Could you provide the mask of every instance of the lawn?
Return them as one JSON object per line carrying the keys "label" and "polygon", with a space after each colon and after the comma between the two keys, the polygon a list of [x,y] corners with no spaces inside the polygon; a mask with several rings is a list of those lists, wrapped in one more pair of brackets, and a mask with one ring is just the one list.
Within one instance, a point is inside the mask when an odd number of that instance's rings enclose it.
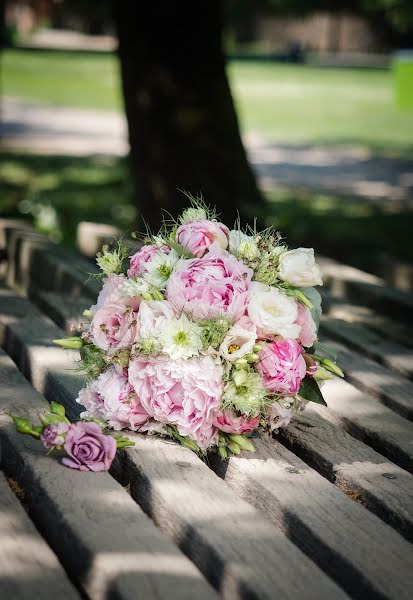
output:
{"label": "lawn", "polygon": [[[355,143],[387,151],[404,153],[413,149],[413,112],[398,111],[394,104],[392,75],[390,71],[369,69],[337,69],[259,62],[231,61],[227,67],[243,130],[258,133],[270,139],[290,143]],[[117,57],[111,54],[42,51],[6,50],[2,62],[3,94],[64,106],[72,106],[108,110],[121,110]]]}

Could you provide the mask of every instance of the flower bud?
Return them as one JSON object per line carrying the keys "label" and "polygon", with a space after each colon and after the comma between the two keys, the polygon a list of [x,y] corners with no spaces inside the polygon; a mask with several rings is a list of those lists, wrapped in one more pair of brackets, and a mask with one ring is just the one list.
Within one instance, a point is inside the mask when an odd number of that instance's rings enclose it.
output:
{"label": "flower bud", "polygon": [[53,401],[50,403],[50,407],[51,413],[65,417],[65,410],[64,406],[60,404]]}
{"label": "flower bud", "polygon": [[256,450],[255,446],[253,444],[246,436],[238,434],[230,434],[229,437],[231,441],[236,443],[240,446],[242,450],[250,451],[251,452],[255,452]]}
{"label": "flower bud", "polygon": [[58,423],[67,422],[67,419],[62,415],[50,413],[40,413],[39,416],[41,423],[45,426],[52,424]]}
{"label": "flower bud", "polygon": [[72,349],[79,349],[83,347],[84,343],[83,339],[77,336],[71,336],[73,337],[69,337],[58,339],[53,340],[53,343],[63,348]]}
{"label": "flower bud", "polygon": [[226,448],[222,446],[219,446],[218,449],[219,454],[221,458],[221,459],[226,460],[228,459],[228,453]]}
{"label": "flower bud", "polygon": [[83,314],[83,316],[89,320],[91,320],[93,317],[93,312],[89,309],[85,309],[82,314]]}
{"label": "flower bud", "polygon": [[237,369],[243,369],[248,368],[248,361],[244,358],[240,358],[236,360],[234,364]]}
{"label": "flower bud", "polygon": [[325,359],[323,358],[320,362],[323,367],[334,374],[338,376],[343,378],[344,377],[344,373],[343,372],[338,365],[329,359]]}
{"label": "flower bud", "polygon": [[241,453],[241,448],[236,442],[230,441],[229,441],[227,445],[228,449],[235,455],[237,455]]}
{"label": "flower bud", "polygon": [[13,420],[15,426],[17,431],[24,434],[34,435],[35,437],[39,437],[40,433],[34,430],[31,425],[28,419],[14,416],[10,415]]}
{"label": "flower bud", "polygon": [[245,384],[246,381],[248,376],[246,370],[242,369],[236,369],[234,373],[233,374],[233,379],[236,386],[239,387]]}
{"label": "flower bud", "polygon": [[247,354],[243,357],[247,360],[248,363],[256,363],[259,359],[259,358],[258,354],[254,353],[249,353],[251,354]]}

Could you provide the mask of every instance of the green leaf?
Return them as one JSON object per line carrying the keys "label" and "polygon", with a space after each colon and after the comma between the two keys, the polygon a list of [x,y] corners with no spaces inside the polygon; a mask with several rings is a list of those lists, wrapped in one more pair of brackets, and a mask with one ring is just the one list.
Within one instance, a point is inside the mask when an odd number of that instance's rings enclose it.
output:
{"label": "green leaf", "polygon": [[309,401],[326,406],[327,406],[319,387],[316,381],[312,377],[308,377],[304,379],[303,378],[299,392],[298,391],[299,395]]}

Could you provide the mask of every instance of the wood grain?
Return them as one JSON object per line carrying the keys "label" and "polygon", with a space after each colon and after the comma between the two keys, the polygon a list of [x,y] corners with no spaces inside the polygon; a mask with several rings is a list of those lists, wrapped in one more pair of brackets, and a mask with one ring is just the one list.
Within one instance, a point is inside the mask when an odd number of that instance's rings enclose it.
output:
{"label": "wood grain", "polygon": [[413,574],[411,568],[413,553],[412,546],[390,527],[358,503],[353,501],[280,444],[267,436],[255,441],[257,453],[231,457],[228,463],[216,462],[217,471],[231,487],[270,518],[295,543],[344,588],[353,598],[410,598],[413,587]]}
{"label": "wood grain", "polygon": [[25,490],[25,499],[36,524],[70,575],[90,598],[99,600],[110,597],[126,599],[136,598],[136,589],[143,598],[187,598],[199,597],[210,600],[218,597],[196,568],[155,526],[125,490],[107,473],[78,472],[64,467],[57,458],[47,455],[39,442],[16,432],[5,412],[10,412],[36,420],[37,412],[49,407],[44,398],[31,387],[8,356],[0,350],[0,438],[2,450],[1,464],[3,469]]}

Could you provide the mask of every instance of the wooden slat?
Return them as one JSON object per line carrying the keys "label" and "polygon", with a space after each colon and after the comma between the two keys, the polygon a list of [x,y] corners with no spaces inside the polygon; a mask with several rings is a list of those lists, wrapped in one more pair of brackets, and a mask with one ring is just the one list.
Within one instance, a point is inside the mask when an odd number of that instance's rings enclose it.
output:
{"label": "wooden slat", "polygon": [[5,599],[18,600],[31,600],[35,598],[41,600],[50,600],[50,598],[64,598],[68,600],[80,599],[80,596],[68,579],[56,556],[49,547],[39,533],[9,486],[4,475],[0,473],[0,597]]}
{"label": "wooden slat", "polygon": [[405,320],[409,323],[413,307],[413,295],[407,292],[391,287],[383,279],[350,266],[341,264],[331,259],[319,256],[318,258],[323,274],[323,280],[325,285],[333,294],[347,298],[360,304],[365,304],[389,315],[397,315],[397,318]]}
{"label": "wooden slat", "polygon": [[[136,436],[137,447],[125,450],[125,471],[118,475],[124,481],[130,477],[131,493],[164,531],[181,547],[225,598],[273,598],[275,594],[287,599],[314,598],[345,598],[344,592],[298,549],[276,528],[268,522],[250,505],[238,497],[199,459],[191,451],[171,443],[147,437]],[[33,309],[27,300],[15,298],[14,293],[3,290],[0,295],[0,321],[4,324],[0,334],[7,350],[35,385],[48,399],[62,402],[72,415],[80,407],[74,403],[75,394],[71,375],[64,370],[71,367],[63,352],[50,346],[46,340],[59,335],[59,330],[46,318]]]}
{"label": "wooden slat", "polygon": [[319,408],[313,409],[310,404],[306,410],[293,418],[288,428],[281,430],[280,439],[284,445],[334,483],[343,491],[361,502],[386,522],[396,528],[406,539],[413,541],[413,477],[409,473],[397,466],[326,419],[322,419],[318,414]]}
{"label": "wooden slat", "polygon": [[42,292],[35,288],[32,288],[29,293],[30,300],[45,314],[67,333],[71,335],[77,335],[78,332],[83,330],[85,322],[87,322],[83,316],[83,311],[91,306],[91,299],[80,295],[75,297],[54,292]]}
{"label": "wooden slat", "polygon": [[413,382],[401,375],[378,363],[363,355],[359,352],[350,350],[345,346],[327,338],[322,338],[328,348],[336,352],[338,357],[338,361],[345,373],[346,379],[358,388],[377,397],[381,402],[409,420],[413,420]]}
{"label": "wooden slat", "polygon": [[[328,410],[319,410],[320,416],[344,428],[350,434],[374,449],[402,468],[413,474],[413,424],[382,404],[365,392],[359,390],[345,380],[337,378],[327,381],[323,387],[323,394],[328,406]],[[317,406],[312,406],[313,410],[319,411]]]}
{"label": "wooden slat", "polygon": [[349,323],[343,320],[326,317],[322,319],[321,334],[322,338],[324,331],[330,336],[346,344],[347,347],[356,349],[378,362],[410,378],[413,378],[413,349],[409,349],[398,343],[391,341],[368,329],[360,325]]}
{"label": "wooden slat", "polygon": [[359,504],[351,500],[283,446],[270,438],[264,437],[256,441],[257,454],[232,457],[227,463],[217,461],[216,466],[217,471],[231,487],[265,514],[293,541],[345,589],[353,598],[410,598],[413,580],[411,565],[413,554],[412,546],[390,527]]}
{"label": "wooden slat", "polygon": [[[2,467],[26,492],[25,497],[34,520],[70,575],[90,598],[99,600],[110,597],[126,599],[136,598],[136,589],[143,598],[188,598],[198,597],[211,600],[217,596],[192,563],[162,534],[123,488],[107,473],[80,472],[63,467],[57,459],[47,455],[39,442],[16,432],[5,411],[24,416],[36,420],[38,410],[46,409],[48,405],[42,396],[31,387],[10,358],[0,351],[0,440],[2,448]],[[54,596],[51,588],[47,597],[66,598],[65,594]]]}

